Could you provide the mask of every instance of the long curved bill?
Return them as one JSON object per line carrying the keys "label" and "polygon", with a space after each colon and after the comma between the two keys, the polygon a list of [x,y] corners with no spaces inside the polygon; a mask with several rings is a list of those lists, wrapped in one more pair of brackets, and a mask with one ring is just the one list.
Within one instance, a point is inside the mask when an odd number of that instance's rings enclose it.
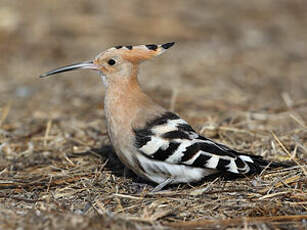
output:
{"label": "long curved bill", "polygon": [[87,61],[85,62],[77,63],[61,67],[55,69],[45,73],[41,75],[40,74],[40,78],[45,78],[50,76],[53,75],[64,72],[81,69],[86,69],[99,70],[95,64],[94,65],[93,61]]}

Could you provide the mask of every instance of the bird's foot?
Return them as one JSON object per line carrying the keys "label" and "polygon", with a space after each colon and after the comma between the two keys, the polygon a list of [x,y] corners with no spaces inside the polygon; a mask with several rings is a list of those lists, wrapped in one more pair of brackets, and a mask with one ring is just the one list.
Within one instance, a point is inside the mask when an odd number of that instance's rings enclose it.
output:
{"label": "bird's foot", "polygon": [[165,187],[170,184],[174,181],[174,178],[172,177],[168,178],[166,180],[159,184],[153,189],[152,190],[151,192],[154,192],[152,193],[160,191]]}

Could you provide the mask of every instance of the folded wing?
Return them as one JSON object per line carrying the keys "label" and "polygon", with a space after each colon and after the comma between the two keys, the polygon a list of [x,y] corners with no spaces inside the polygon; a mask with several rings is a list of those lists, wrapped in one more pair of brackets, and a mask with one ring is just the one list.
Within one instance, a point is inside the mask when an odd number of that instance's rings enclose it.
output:
{"label": "folded wing", "polygon": [[221,172],[227,172],[237,174],[247,174],[260,172],[262,168],[268,164],[268,163],[259,156],[253,156],[235,151],[226,146],[213,141],[197,134],[188,123],[175,114],[170,112],[168,112],[151,121],[142,129],[135,129],[136,138],[135,141],[135,145],[140,153],[149,158],[154,160],[166,162],[173,164],[178,164],[201,168],[215,169]]}

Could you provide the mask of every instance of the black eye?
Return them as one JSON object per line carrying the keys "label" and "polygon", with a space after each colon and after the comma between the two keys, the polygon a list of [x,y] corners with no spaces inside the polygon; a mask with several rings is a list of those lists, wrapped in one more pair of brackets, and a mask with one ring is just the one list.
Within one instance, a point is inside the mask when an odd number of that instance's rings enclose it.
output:
{"label": "black eye", "polygon": [[113,65],[117,62],[113,59],[109,59],[108,62],[109,65]]}

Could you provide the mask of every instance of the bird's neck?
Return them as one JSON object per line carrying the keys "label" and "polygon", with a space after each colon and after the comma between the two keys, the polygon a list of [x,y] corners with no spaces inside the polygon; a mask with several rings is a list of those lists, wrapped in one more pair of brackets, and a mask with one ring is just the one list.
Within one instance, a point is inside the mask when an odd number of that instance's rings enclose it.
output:
{"label": "bird's neck", "polygon": [[108,80],[108,85],[106,88],[106,95],[105,97],[107,104],[110,104],[118,106],[125,106],[129,105],[132,106],[131,102],[132,103],[136,103],[137,104],[148,97],[142,90],[138,81],[136,73],[131,74],[133,75],[127,76],[113,76],[109,79]]}
{"label": "bird's neck", "polygon": [[[108,86],[106,89],[104,104],[104,110],[106,118],[108,133],[112,144],[117,152],[122,152],[122,149],[125,148],[127,142],[130,144],[134,141],[130,138],[133,138],[133,129],[132,125],[133,121],[137,119],[138,114],[143,110],[146,103],[150,103],[150,99],[141,89],[137,79],[137,75],[132,75],[134,76],[124,77],[118,76],[118,81],[114,77],[113,80],[108,82]],[[121,160],[125,162],[127,161],[122,156]]]}
{"label": "bird's neck", "polygon": [[135,72],[129,76],[113,76],[108,82],[108,86],[106,89],[106,93],[104,103],[105,114],[108,122],[108,126],[113,126],[112,122],[117,124],[114,125],[119,125],[124,126],[129,125],[139,111],[147,105],[152,103],[151,99],[143,92],[139,84],[137,77],[137,72]]}

